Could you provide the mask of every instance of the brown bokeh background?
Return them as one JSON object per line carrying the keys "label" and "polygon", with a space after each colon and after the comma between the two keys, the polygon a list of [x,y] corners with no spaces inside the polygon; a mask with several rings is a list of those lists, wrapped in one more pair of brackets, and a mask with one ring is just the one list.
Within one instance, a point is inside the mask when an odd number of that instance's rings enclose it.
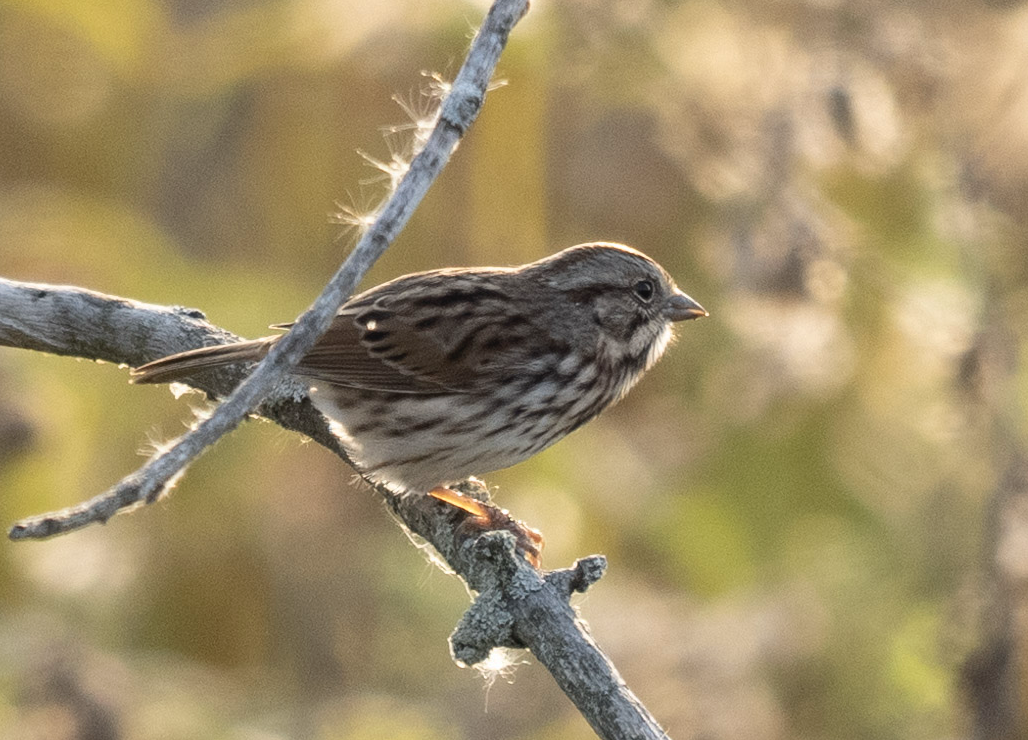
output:
{"label": "brown bokeh background", "polygon": [[[550,568],[597,551],[610,557],[610,574],[578,603],[596,638],[675,739],[1020,737],[1027,732],[1028,459],[1024,411],[1028,380],[1018,358],[1028,336],[1028,9],[1020,2],[537,0],[500,62],[500,87],[404,234],[365,280],[367,285],[433,266],[522,263],[587,240],[623,240],[656,257],[713,316],[683,327],[677,345],[620,406],[530,462],[486,477],[501,504],[546,533]],[[110,3],[10,0],[0,3],[0,276],[82,286],[151,302],[199,307],[215,322],[248,337],[302,312],[345,255],[353,237],[330,214],[373,207],[387,183],[356,151],[384,161],[407,145],[409,114],[427,111],[431,72],[452,76],[487,5],[433,0],[120,0]],[[272,425],[253,422],[219,443],[160,504],[53,541],[0,545],[0,736],[25,739],[591,738],[591,731],[532,658],[489,679],[451,663],[445,639],[469,601],[461,583],[433,568],[339,460]],[[190,422],[204,400],[128,384],[124,368],[0,349],[0,522],[72,504],[105,490]]]}

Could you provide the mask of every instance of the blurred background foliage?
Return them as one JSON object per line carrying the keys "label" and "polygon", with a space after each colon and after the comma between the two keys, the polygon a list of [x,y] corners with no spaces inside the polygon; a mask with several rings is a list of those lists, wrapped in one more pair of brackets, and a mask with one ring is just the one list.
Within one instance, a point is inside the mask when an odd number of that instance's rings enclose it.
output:
{"label": "blurred background foliage", "polygon": [[[1021,349],[1028,337],[1028,8],[1018,1],[536,0],[500,63],[501,87],[408,228],[367,279],[368,286],[418,268],[524,262],[586,240],[623,240],[658,258],[713,315],[686,327],[667,357],[620,406],[531,462],[488,476],[500,503],[546,533],[549,568],[597,551],[610,557],[611,571],[579,607],[631,686],[677,739],[1025,737],[1028,706],[1028,461]],[[383,161],[404,150],[410,119],[430,109],[426,71],[452,76],[488,3],[433,0],[121,0],[115,2],[0,1],[0,275],[20,280],[72,284],[152,302],[200,307],[215,322],[249,337],[304,310],[353,241],[330,214],[374,207],[386,184],[356,151]],[[101,739],[591,738],[590,729],[532,660],[490,680],[451,664],[445,639],[468,602],[462,584],[434,569],[337,459],[268,424],[248,423],[195,465],[171,497],[144,511],[52,541],[0,546],[0,734],[7,738]],[[70,505],[104,490],[192,420],[203,399],[174,400],[165,388],[130,387],[123,369],[20,351],[0,350],[0,521]]]}

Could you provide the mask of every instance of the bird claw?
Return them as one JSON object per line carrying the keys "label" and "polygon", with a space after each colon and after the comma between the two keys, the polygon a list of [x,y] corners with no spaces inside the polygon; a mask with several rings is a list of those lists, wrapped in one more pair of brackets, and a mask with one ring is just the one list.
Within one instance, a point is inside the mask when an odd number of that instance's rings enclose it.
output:
{"label": "bird claw", "polygon": [[497,530],[510,532],[515,538],[517,548],[531,565],[538,570],[541,565],[541,553],[544,546],[544,538],[540,532],[513,518],[508,511],[492,504],[474,499],[445,487],[438,487],[428,492],[430,496],[461,510],[467,514],[459,529],[466,531],[492,531]]}

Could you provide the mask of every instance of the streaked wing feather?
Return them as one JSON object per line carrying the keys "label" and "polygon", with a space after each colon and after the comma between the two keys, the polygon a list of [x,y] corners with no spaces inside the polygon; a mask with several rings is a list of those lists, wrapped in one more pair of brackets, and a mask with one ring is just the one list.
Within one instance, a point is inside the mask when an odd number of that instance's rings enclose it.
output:
{"label": "streaked wing feather", "polygon": [[[356,388],[407,393],[471,392],[490,374],[489,368],[498,366],[501,354],[509,360],[523,349],[519,338],[526,326],[510,324],[510,298],[490,279],[503,270],[445,271],[402,277],[352,299],[342,309],[327,332],[304,358],[296,371],[317,381]],[[507,334],[501,343],[494,338]]]}
{"label": "streaked wing feather", "polygon": [[396,362],[391,362],[369,352],[368,344],[361,341],[361,335],[368,332],[354,323],[352,314],[341,314],[335,319],[334,323],[298,365],[297,372],[313,380],[335,385],[372,390],[422,394],[456,390],[417,373]]}

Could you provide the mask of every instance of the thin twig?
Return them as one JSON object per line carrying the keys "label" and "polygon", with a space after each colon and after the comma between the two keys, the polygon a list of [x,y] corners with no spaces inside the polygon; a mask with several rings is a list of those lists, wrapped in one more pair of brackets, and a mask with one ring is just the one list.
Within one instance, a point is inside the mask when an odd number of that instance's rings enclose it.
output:
{"label": "thin twig", "polygon": [[512,29],[528,9],[528,0],[495,0],[471,45],[470,51],[440,107],[439,117],[422,150],[415,155],[406,173],[376,219],[317,299],[244,382],[206,419],[109,490],[80,505],[25,521],[18,534],[22,537],[43,537],[70,531],[94,522],[104,522],[120,511],[140,503],[153,503],[191,462],[225,434],[233,430],[288,373],[328,328],[332,319],[364,275],[398,235],[480,111],[495,67]]}

